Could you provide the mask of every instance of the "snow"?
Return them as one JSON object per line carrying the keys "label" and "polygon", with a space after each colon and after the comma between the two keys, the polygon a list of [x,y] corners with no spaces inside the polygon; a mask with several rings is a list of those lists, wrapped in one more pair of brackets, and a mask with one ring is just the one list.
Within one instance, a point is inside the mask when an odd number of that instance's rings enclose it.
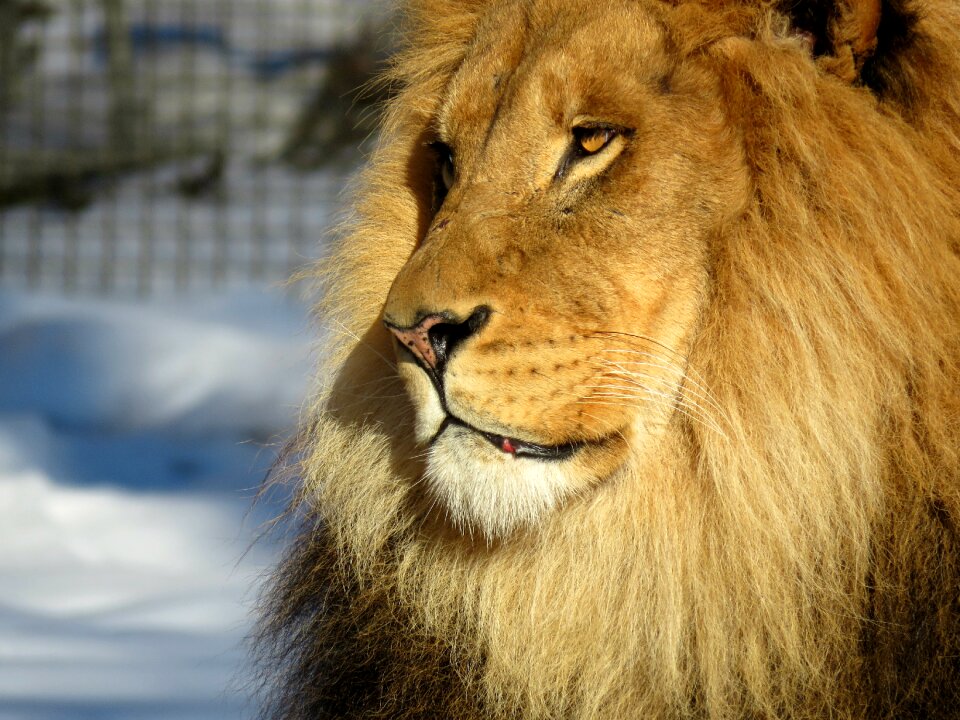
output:
{"label": "snow", "polygon": [[262,522],[278,510],[277,504],[250,509],[252,496],[283,439],[295,424],[311,365],[311,343],[304,306],[281,295],[252,291],[224,296],[139,304],[0,293],[0,720],[133,720],[242,718],[253,713],[244,689],[245,638],[259,581],[275,559],[276,547],[268,542],[253,543]]}
{"label": "snow", "polygon": [[[130,0],[126,5],[130,27],[168,33],[215,32],[223,44],[184,41],[166,48],[136,47],[132,70],[138,122],[158,148],[194,149],[112,180],[96,177],[81,187],[91,202],[75,212],[43,203],[18,205],[0,213],[0,351],[0,720],[231,720],[252,716],[244,672],[250,611],[263,575],[276,561],[277,546],[255,539],[284,498],[251,508],[252,496],[296,421],[313,361],[304,305],[279,292],[261,289],[313,257],[338,209],[346,169],[333,167],[304,174],[274,161],[302,107],[323,79],[323,62],[292,63],[269,82],[257,72],[265,62],[326,52],[383,21],[372,0]],[[26,26],[20,36],[35,58],[21,68],[0,136],[7,148],[55,155],[66,149],[103,152],[109,147],[111,93],[101,44],[104,22],[101,4],[54,1],[51,19]],[[229,159],[215,188],[197,197],[184,197],[178,188],[184,178],[202,172],[215,150]],[[36,287],[54,292],[110,292],[116,299],[148,294],[153,302],[65,298],[24,292]],[[214,295],[210,288],[242,288]]]}

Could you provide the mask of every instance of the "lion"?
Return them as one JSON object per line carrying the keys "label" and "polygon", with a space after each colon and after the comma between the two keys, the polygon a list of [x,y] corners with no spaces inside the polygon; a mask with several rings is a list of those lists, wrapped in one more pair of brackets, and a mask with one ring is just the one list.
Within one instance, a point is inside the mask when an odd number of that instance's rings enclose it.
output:
{"label": "lion", "polygon": [[313,273],[323,287],[319,313],[326,335],[316,391],[287,465],[299,482],[295,508],[303,521],[266,599],[259,643],[268,692],[265,714],[276,718],[853,719],[960,718],[960,12],[956,3],[938,0],[412,0],[404,6],[406,41],[388,75],[392,90],[378,147],[358,183],[355,205],[330,254]]}

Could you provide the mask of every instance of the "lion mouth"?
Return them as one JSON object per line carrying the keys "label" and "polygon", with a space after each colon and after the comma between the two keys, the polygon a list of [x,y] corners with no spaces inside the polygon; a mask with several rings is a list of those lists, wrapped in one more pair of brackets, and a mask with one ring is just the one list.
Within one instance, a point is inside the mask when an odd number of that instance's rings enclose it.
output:
{"label": "lion mouth", "polygon": [[577,441],[555,445],[542,445],[525,441],[519,439],[485,431],[475,427],[448,413],[431,442],[432,445],[448,427],[452,425],[460,426],[477,434],[484,438],[503,453],[511,456],[529,458],[546,461],[563,461],[572,457],[587,444],[583,441]]}

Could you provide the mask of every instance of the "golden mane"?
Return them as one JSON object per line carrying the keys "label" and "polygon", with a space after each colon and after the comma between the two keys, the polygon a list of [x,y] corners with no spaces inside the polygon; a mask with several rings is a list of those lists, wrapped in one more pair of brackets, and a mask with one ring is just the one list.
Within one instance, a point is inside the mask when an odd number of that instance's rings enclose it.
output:
{"label": "golden mane", "polygon": [[[412,0],[405,10],[407,43],[389,75],[397,91],[387,110],[380,146],[359,181],[355,212],[316,275],[324,285],[319,314],[327,338],[316,397],[294,452],[305,529],[274,576],[259,640],[273,718],[849,718],[960,717],[960,273],[960,6],[949,2],[884,0],[874,47],[822,50],[817,32],[834,33],[844,16],[829,3],[642,2],[667,30],[673,53],[702,69],[705,96],[715,92],[729,147],[738,147],[746,172],[737,209],[709,241],[709,295],[689,353],[689,363],[722,410],[722,433],[677,413],[658,442],[656,465],[641,464],[569,501],[534,527],[494,540],[460,532],[423,505],[421,451],[411,438],[411,408],[394,368],[392,340],[381,324],[385,297],[430,224],[431,163],[421,151],[446,88],[491,6],[511,3],[479,0]],[[543,19],[558,11],[596,13],[621,0],[515,0]]]}

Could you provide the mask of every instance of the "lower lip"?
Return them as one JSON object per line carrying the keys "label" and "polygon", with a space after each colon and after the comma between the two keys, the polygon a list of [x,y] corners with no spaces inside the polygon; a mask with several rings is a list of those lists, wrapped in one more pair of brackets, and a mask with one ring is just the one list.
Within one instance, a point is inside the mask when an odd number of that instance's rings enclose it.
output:
{"label": "lower lip", "polygon": [[516,439],[489,433],[471,428],[487,439],[492,444],[505,454],[515,457],[523,457],[549,461],[557,461],[566,460],[573,456],[583,445],[583,443],[571,443],[555,446],[544,446],[527,443]]}

